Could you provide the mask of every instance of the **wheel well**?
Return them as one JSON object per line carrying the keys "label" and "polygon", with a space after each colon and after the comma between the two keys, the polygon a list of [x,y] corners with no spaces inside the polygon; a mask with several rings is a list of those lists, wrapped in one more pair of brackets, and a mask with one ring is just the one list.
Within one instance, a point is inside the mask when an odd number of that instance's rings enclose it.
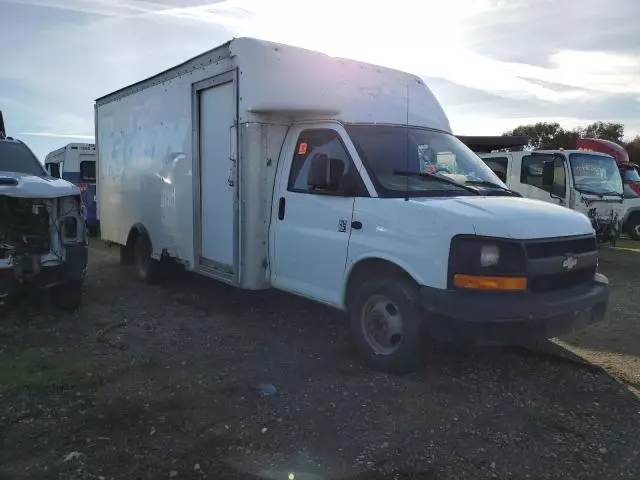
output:
{"label": "wheel well", "polygon": [[632,210],[627,216],[624,222],[623,229],[626,230],[631,227],[630,226],[630,221],[638,219],[639,216],[640,218],[640,210]]}
{"label": "wheel well", "polygon": [[149,237],[145,227],[141,225],[134,225],[131,229],[128,235],[126,243],[123,248],[124,248],[123,255],[123,259],[128,263],[133,263],[133,258],[134,246],[137,239],[141,236],[146,236],[148,239]]}
{"label": "wheel well", "polygon": [[349,275],[345,292],[345,305],[348,309],[350,300],[352,298],[355,288],[364,281],[369,278],[375,277],[402,278],[416,284],[415,279],[402,268],[395,264],[389,261],[380,259],[367,259],[359,262],[353,267]]}

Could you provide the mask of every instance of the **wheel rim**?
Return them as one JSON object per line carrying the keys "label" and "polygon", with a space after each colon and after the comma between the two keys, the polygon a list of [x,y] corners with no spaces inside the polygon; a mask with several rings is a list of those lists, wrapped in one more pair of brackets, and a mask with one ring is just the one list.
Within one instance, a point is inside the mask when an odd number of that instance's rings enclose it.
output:
{"label": "wheel rim", "polygon": [[367,342],[376,353],[382,355],[389,355],[395,352],[401,345],[403,338],[403,323],[400,311],[394,303],[388,297],[381,295],[377,295],[370,298],[363,307],[361,317],[361,325],[362,331]]}
{"label": "wheel rim", "polygon": [[633,233],[634,233],[636,237],[640,237],[640,223],[638,224],[636,224],[633,228]]}

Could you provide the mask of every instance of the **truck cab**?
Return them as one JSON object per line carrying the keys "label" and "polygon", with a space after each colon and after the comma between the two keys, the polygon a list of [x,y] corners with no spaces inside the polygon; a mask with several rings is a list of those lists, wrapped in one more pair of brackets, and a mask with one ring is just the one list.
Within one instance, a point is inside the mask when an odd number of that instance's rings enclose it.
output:
{"label": "truck cab", "polygon": [[[622,179],[614,158],[604,153],[580,150],[522,150],[494,151],[504,148],[510,137],[461,137],[499,177],[504,178],[506,185],[523,196],[563,206],[584,214],[590,219],[599,241],[615,243],[621,231],[624,214]],[[521,137],[516,137],[510,145],[523,147]]]}
{"label": "truck cab", "polygon": [[27,145],[20,141],[5,135],[1,112],[0,113],[0,307],[5,305],[19,292],[26,289],[50,290],[54,304],[61,308],[73,310],[79,306],[82,295],[82,286],[87,264],[87,241],[84,216],[79,189],[69,182],[50,177]]}
{"label": "truck cab", "polygon": [[638,166],[630,162],[629,154],[624,147],[608,140],[591,138],[582,138],[577,140],[577,148],[582,151],[589,152],[600,152],[609,155],[614,158],[620,172],[624,186],[624,206],[622,218],[622,231],[626,232],[633,240],[640,240],[640,176],[638,173]]}

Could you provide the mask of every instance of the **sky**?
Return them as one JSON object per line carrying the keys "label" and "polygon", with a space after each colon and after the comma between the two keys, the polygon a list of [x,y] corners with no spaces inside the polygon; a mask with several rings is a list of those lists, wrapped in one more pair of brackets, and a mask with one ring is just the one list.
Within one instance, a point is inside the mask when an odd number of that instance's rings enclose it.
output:
{"label": "sky", "polygon": [[638,0],[384,0],[152,0],[0,0],[0,105],[9,134],[25,141],[41,160],[50,151],[71,142],[93,142],[94,130],[93,102],[96,98],[152,75],[238,36],[262,38],[404,70],[422,76],[441,102],[456,134],[479,135],[499,134],[518,125],[538,121],[556,121],[569,129],[597,120],[623,122],[628,139],[640,134],[640,7]]}

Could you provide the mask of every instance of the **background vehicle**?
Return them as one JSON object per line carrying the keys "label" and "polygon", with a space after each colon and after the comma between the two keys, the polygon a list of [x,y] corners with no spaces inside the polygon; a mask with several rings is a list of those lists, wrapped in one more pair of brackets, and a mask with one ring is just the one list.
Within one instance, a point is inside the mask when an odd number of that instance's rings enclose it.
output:
{"label": "background vehicle", "polygon": [[5,135],[3,119],[0,111],[0,306],[19,290],[25,287],[42,289],[51,288],[53,301],[61,308],[76,309],[82,298],[82,285],[87,263],[87,245],[85,221],[82,211],[79,188],[66,181],[50,178],[29,148],[22,142]]}
{"label": "background vehicle", "polygon": [[176,262],[191,270],[244,289],[278,288],[349,312],[355,343],[370,363],[383,370],[402,372],[414,367],[427,335],[453,341],[496,344],[513,342],[517,338],[548,337],[603,318],[609,297],[607,279],[597,273],[597,244],[588,218],[561,207],[514,196],[481,160],[452,135],[448,119],[432,93],[420,78],[401,72],[283,45],[249,39],[236,39],[176,67],[96,100],[99,199],[102,239],[121,245],[121,262],[136,264],[140,278],[152,283],[162,278],[163,263]]}
{"label": "background vehicle", "polygon": [[[490,168],[505,180],[508,187],[528,198],[532,198],[564,206],[585,214],[589,217],[600,241],[616,242],[621,230],[624,213],[622,180],[615,161],[610,155],[597,152],[587,152],[583,150],[522,150],[529,140],[524,137],[458,137],[468,146],[477,153]],[[508,148],[510,151],[495,151]]]}
{"label": "background vehicle", "polygon": [[588,138],[578,139],[577,144],[578,149],[584,151],[595,151],[611,155],[615,160],[623,180],[624,186],[624,204],[623,223],[622,230],[630,235],[633,240],[640,240],[640,176],[638,173],[638,166],[630,162],[629,154],[625,148],[613,142],[605,140]]}
{"label": "background vehicle", "polygon": [[91,235],[97,234],[99,227],[96,187],[96,163],[97,155],[95,145],[84,143],[72,143],[51,152],[45,157],[45,168],[52,177],[65,179],[80,188],[83,202],[86,208],[87,226]]}

